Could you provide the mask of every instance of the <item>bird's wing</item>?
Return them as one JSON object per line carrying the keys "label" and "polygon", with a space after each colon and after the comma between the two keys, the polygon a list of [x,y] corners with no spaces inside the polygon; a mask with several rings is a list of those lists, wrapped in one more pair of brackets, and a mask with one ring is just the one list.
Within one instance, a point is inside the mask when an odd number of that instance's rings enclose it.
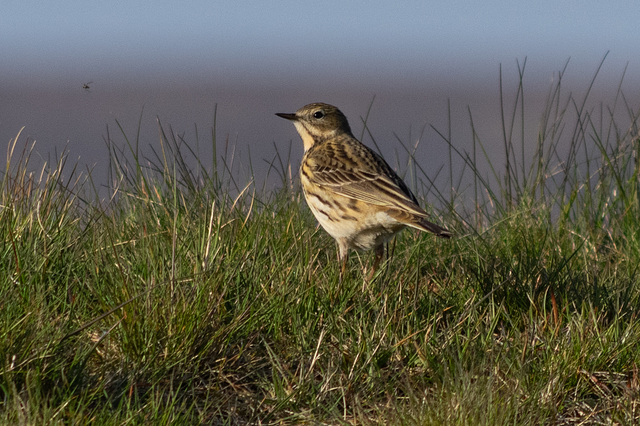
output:
{"label": "bird's wing", "polygon": [[383,158],[365,146],[360,144],[354,146],[341,144],[331,144],[324,147],[322,151],[311,152],[305,162],[307,167],[311,169],[314,183],[331,188],[331,190],[341,195],[368,203],[393,209],[397,209],[421,216],[426,216],[426,212],[419,206],[417,200],[403,181],[390,167]]}

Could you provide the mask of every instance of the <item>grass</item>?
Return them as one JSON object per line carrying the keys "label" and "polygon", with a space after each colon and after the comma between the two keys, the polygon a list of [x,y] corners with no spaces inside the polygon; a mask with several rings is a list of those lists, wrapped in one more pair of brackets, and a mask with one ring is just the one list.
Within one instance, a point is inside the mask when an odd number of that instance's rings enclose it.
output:
{"label": "grass", "polygon": [[[119,129],[124,144],[107,135],[111,166],[109,199],[100,201],[94,181],[67,163],[66,153],[37,169],[33,164],[33,144],[19,148],[19,134],[9,143],[6,167],[0,181],[0,421],[5,424],[95,423],[204,424],[383,423],[412,424],[634,424],[640,421],[640,322],[638,318],[640,235],[638,110],[631,107],[619,88],[613,105],[588,108],[588,91],[581,100],[561,90],[562,73],[551,88],[536,140],[528,139],[521,127],[524,115],[523,65],[512,107],[503,95],[504,161],[490,160],[488,172],[478,167],[485,148],[475,130],[469,153],[456,146],[448,132],[436,129],[450,149],[450,159],[462,160],[462,169],[450,172],[449,191],[437,192],[427,174],[412,162],[411,166],[457,237],[447,242],[413,232],[403,232],[392,247],[393,257],[372,282],[365,282],[362,267],[370,257],[351,255],[351,274],[340,284],[334,243],[315,223],[291,177],[291,160],[278,153],[273,169],[282,180],[281,190],[266,191],[251,181],[242,185],[230,175],[232,156],[214,152],[214,168],[208,169],[197,160],[198,141],[186,141],[159,124],[161,137],[150,159],[139,154],[138,143]],[[522,154],[533,145],[533,156]],[[215,128],[210,142],[216,147]]]}

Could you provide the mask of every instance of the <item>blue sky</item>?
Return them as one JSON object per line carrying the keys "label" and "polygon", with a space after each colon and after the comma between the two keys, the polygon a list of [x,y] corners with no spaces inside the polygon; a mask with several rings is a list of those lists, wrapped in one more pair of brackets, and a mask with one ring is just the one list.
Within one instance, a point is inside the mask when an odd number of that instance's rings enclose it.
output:
{"label": "blue sky", "polygon": [[495,72],[497,63],[528,57],[558,67],[569,57],[578,64],[593,64],[609,50],[611,59],[639,66],[637,25],[640,7],[636,1],[434,1],[428,2],[350,1],[209,2],[143,1],[115,2],[75,1],[49,2],[22,0],[5,0],[0,18],[0,48],[5,76],[24,77],[25,69],[37,75],[80,72],[161,73],[184,72],[188,75],[243,72],[249,75],[277,76],[283,72],[382,73],[392,76],[415,72],[447,72],[452,69],[474,68],[475,72]]}

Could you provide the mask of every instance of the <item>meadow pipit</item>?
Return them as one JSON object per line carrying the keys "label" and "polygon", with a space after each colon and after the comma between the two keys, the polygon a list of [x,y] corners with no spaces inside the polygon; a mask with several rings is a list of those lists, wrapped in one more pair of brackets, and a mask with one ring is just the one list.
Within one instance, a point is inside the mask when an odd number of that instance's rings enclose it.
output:
{"label": "meadow pipit", "polygon": [[339,248],[339,259],[342,263],[341,277],[345,275],[349,249],[368,250],[374,248],[376,257],[370,277],[374,274],[384,254],[384,244],[398,232],[407,226],[431,232],[440,237],[450,238],[451,232],[427,220],[428,214],[419,206],[416,198],[399,176],[395,173],[382,157],[356,139],[353,135],[345,115],[336,107],[322,103],[312,103],[301,108],[294,113],[276,113],[281,117],[292,121],[303,141],[304,153],[300,169],[301,183],[307,203],[321,226],[337,241]]}

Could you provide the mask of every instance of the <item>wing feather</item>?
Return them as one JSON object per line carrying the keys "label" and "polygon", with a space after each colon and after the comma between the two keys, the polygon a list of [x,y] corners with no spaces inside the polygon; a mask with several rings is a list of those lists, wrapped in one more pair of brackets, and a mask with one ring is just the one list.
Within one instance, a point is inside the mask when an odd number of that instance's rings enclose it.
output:
{"label": "wing feather", "polygon": [[396,209],[424,217],[426,213],[419,205],[414,195],[383,158],[373,151],[360,143],[349,143],[328,141],[308,151],[305,157],[306,166],[310,168],[314,184],[330,187],[332,191],[347,197],[375,205]]}

